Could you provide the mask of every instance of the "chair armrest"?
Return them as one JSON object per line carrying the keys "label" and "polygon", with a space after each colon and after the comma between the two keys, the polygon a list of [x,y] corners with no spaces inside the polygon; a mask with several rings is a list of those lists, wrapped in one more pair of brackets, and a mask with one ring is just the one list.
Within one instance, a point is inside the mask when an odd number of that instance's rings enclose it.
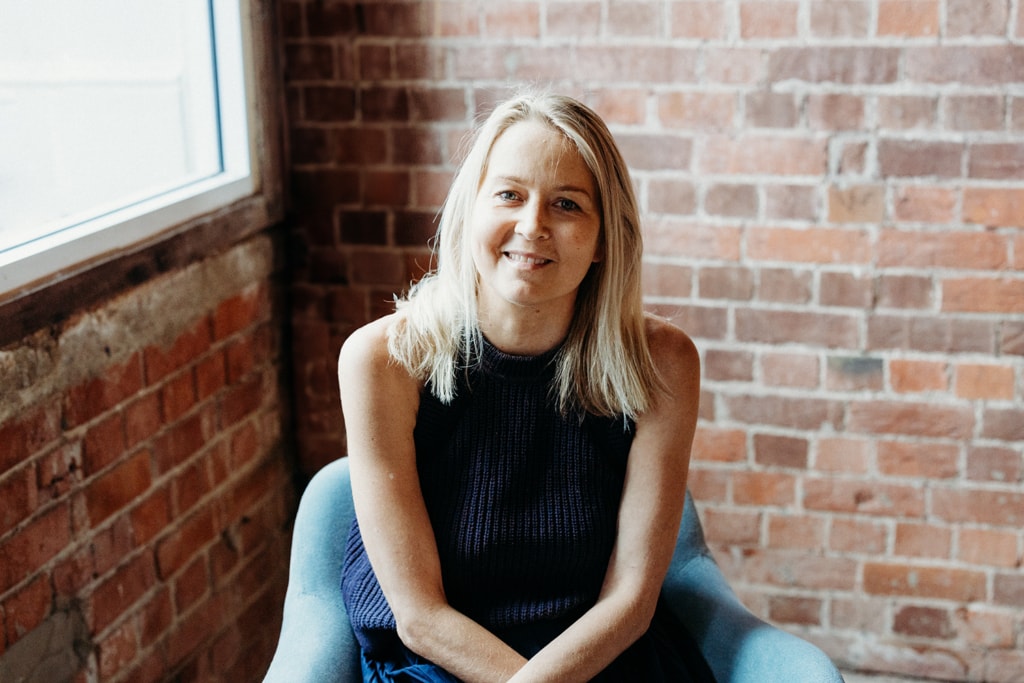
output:
{"label": "chair armrest", "polygon": [[285,600],[280,638],[264,683],[356,683],[362,681],[359,650],[342,598],[340,586],[345,545],[354,514],[347,459],[340,459],[324,467],[312,478],[301,497],[293,532],[289,579]]}
{"label": "chair armrest", "polygon": [[669,607],[694,638],[719,683],[843,683],[842,676],[825,653],[811,643],[762,621],[749,611],[737,598],[706,546],[699,520],[691,498],[688,493],[684,517],[674,557],[662,589],[662,596]]}

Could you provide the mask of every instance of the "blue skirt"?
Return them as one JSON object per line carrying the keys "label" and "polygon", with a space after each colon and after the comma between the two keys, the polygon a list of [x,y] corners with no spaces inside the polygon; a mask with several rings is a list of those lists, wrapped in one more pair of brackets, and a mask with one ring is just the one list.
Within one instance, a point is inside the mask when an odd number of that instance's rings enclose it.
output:
{"label": "blue skirt", "polygon": [[[647,633],[625,651],[592,681],[596,683],[632,683],[639,680],[648,683],[714,683],[714,677],[693,638],[666,606],[660,604]],[[392,651],[387,659],[381,660],[362,657],[363,678],[366,683],[459,683],[458,678],[399,644]],[[512,629],[496,634],[526,657],[532,656],[569,625],[565,623],[553,623]]]}

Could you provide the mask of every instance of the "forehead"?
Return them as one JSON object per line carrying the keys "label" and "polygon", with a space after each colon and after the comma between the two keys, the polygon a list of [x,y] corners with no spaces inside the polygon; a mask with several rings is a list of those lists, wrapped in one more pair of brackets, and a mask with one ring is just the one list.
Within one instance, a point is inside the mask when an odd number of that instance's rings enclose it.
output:
{"label": "forehead", "polygon": [[521,177],[525,179],[548,180],[573,178],[578,182],[585,178],[589,186],[593,187],[593,176],[574,144],[555,128],[542,122],[528,120],[512,124],[496,138],[491,148],[484,177],[505,176]]}

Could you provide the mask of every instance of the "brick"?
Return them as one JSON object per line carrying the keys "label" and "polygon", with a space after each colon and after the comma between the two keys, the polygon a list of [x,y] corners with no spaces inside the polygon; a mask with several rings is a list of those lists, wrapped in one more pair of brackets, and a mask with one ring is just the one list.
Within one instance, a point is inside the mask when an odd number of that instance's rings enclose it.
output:
{"label": "brick", "polygon": [[838,143],[840,147],[837,168],[836,172],[841,175],[851,176],[864,175],[868,172],[867,167],[867,159],[869,148],[867,141],[853,140],[851,141],[841,141]]}
{"label": "brick", "polygon": [[867,594],[943,599],[968,602],[985,599],[985,575],[980,572],[931,566],[915,566],[869,562],[864,565],[863,574],[864,589]]}
{"label": "brick", "polygon": [[762,50],[755,48],[744,48],[737,45],[730,45],[721,47],[706,46],[702,53],[705,55],[704,78],[702,82],[737,85],[759,86],[764,82],[763,75],[763,55]]}
{"label": "brick", "polygon": [[986,408],[982,413],[983,424],[981,432],[981,437],[1014,442],[1024,440],[1024,409],[1016,408]]}
{"label": "brick", "polygon": [[827,83],[877,85],[896,82],[899,76],[900,50],[895,48],[858,46],[840,47],[781,47],[769,54],[768,69],[769,82],[796,80],[811,83]]}
{"label": "brick", "polygon": [[596,35],[600,32],[601,16],[601,6],[599,2],[549,2],[547,6],[546,19],[547,34],[561,36]]}
{"label": "brick", "polygon": [[192,514],[178,523],[175,529],[158,543],[156,550],[157,573],[161,579],[168,580],[191,560],[202,552],[204,548],[216,535],[213,509],[209,506]]}
{"label": "brick", "polygon": [[955,628],[962,640],[970,645],[979,645],[990,648],[1013,648],[1014,632],[1013,617],[1001,610],[994,610],[979,606],[960,607],[953,612]]}
{"label": "brick", "polygon": [[1009,365],[996,365],[963,363],[957,365],[955,369],[955,390],[958,397],[969,399],[992,400],[1010,400],[1014,398],[1015,378],[1014,368]]}
{"label": "brick", "polygon": [[924,492],[916,485],[889,484],[874,481],[821,478],[809,478],[804,480],[803,495],[803,506],[807,509],[843,513],[854,513],[885,517],[920,518],[925,514]]}
{"label": "brick", "polygon": [[769,599],[769,617],[774,623],[795,624],[806,626],[821,625],[821,618],[823,601],[818,598],[791,596],[774,596]]}
{"label": "brick", "polygon": [[711,226],[695,224],[669,218],[660,218],[647,221],[644,230],[645,250],[648,255],[663,255],[677,257],[680,253],[694,259],[715,259],[731,261],[739,261],[742,232],[740,228],[728,226]]}
{"label": "brick", "polygon": [[226,354],[222,351],[218,351],[198,361],[195,367],[195,378],[197,401],[203,401],[217,393],[227,383]]}
{"label": "brick", "polygon": [[694,129],[698,130],[732,128],[736,107],[735,96],[730,93],[706,92],[676,92],[658,96],[658,117],[664,126],[674,129]]}
{"label": "brick", "polygon": [[877,114],[880,127],[884,129],[900,130],[917,129],[925,129],[934,127],[937,121],[938,101],[935,97],[930,97],[915,95],[878,96]]}
{"label": "brick", "polygon": [[757,285],[757,300],[780,303],[805,304],[811,302],[813,286],[813,275],[812,271],[797,270],[786,268],[762,268]]}
{"label": "brick", "polygon": [[833,628],[877,633],[886,631],[889,627],[888,619],[891,613],[886,600],[872,599],[859,595],[854,599],[845,599],[837,597],[832,600],[830,612],[830,624]]}
{"label": "brick", "polygon": [[652,179],[648,186],[648,210],[655,213],[683,215],[692,215],[696,209],[696,192],[693,183],[681,180],[662,180]]}
{"label": "brick", "polygon": [[849,404],[848,430],[855,433],[886,434],[899,434],[920,437],[967,439],[972,435],[975,421],[973,410],[965,407],[908,402],[884,401],[854,401]]}
{"label": "brick", "polygon": [[820,314],[798,311],[782,311],[772,310],[742,309],[736,311],[736,336],[739,341],[772,344],[799,343],[826,348],[856,348],[858,336],[856,321],[852,316],[833,314]]}
{"label": "brick", "polygon": [[328,80],[335,77],[335,55],[331,45],[327,44],[303,42],[304,43],[285,43],[284,54],[285,82],[292,83],[309,80]]}
{"label": "brick", "polygon": [[539,2],[509,2],[496,5],[486,5],[484,9],[482,35],[492,37],[538,37],[540,33],[539,8]]}
{"label": "brick", "polygon": [[868,349],[910,349],[929,352],[963,353],[967,352],[994,353],[996,328],[989,321],[977,319],[963,320],[946,316],[941,318],[890,316],[876,313],[868,319]]}
{"label": "brick", "polygon": [[47,405],[25,410],[14,419],[0,426],[0,441],[4,446],[0,451],[0,474],[2,474],[30,457],[58,438],[60,434],[60,412],[57,406]]}
{"label": "brick", "polygon": [[813,36],[828,37],[866,38],[869,32],[870,18],[870,12],[869,3],[864,0],[835,0],[825,3],[811,3],[810,8],[810,29]]}
{"label": "brick", "polygon": [[768,547],[790,549],[800,549],[816,551],[822,548],[824,543],[826,521],[822,518],[771,514],[768,521]]}
{"label": "brick", "polygon": [[692,281],[693,269],[688,266],[681,266],[673,264],[644,262],[643,273],[644,291],[646,295],[670,297],[690,297],[692,292]]}
{"label": "brick", "polygon": [[712,381],[735,381],[748,382],[753,380],[753,356],[750,352],[709,349],[705,355],[704,367],[705,377]]}
{"label": "brick", "polygon": [[804,430],[818,430],[829,425],[839,430],[842,410],[841,403],[833,401],[783,396],[730,395],[724,397],[725,408],[732,418],[748,424],[769,425]]}
{"label": "brick", "polygon": [[959,448],[954,445],[941,443],[893,441],[884,440],[878,442],[878,464],[880,472],[888,476],[919,477],[926,479],[949,479],[959,475]]}
{"label": "brick", "polygon": [[893,632],[907,636],[949,640],[957,636],[948,610],[934,607],[916,606],[903,606],[896,612],[893,621]]}
{"label": "brick", "polygon": [[951,522],[964,523],[989,524],[994,526],[1019,528],[1024,521],[1024,493],[967,488],[955,490],[942,488],[932,491],[932,505],[934,517]]}
{"label": "brick", "polygon": [[152,556],[144,552],[122,566],[109,578],[97,586],[89,599],[91,610],[90,626],[94,632],[100,632],[110,625],[131,606],[141,599],[156,582]]}
{"label": "brick", "polygon": [[797,35],[797,21],[799,6],[797,2],[790,0],[743,0],[739,5],[740,33],[742,38],[746,39],[769,38],[782,38],[793,37]]}
{"label": "brick", "polygon": [[760,465],[802,469],[807,468],[809,446],[807,440],[802,438],[768,434],[755,434],[753,440],[755,462]]}
{"label": "brick", "polygon": [[995,575],[993,587],[993,602],[1018,608],[1024,607],[1024,576],[1018,572],[1010,574],[1005,574],[999,573]]}
{"label": "brick", "polygon": [[828,220],[835,223],[879,223],[885,218],[885,187],[880,185],[840,187],[834,185],[829,187],[828,200],[829,207]]}
{"label": "brick", "polygon": [[878,278],[877,285],[876,304],[878,308],[894,308],[932,310],[934,306],[934,285],[931,277],[923,276],[906,275],[900,276],[886,275]]}
{"label": "brick", "polygon": [[649,170],[660,170],[664,169],[675,170],[684,169],[689,166],[693,140],[684,137],[661,135],[625,134],[616,137],[623,155],[631,168]]}
{"label": "brick", "polygon": [[899,393],[913,393],[933,391],[946,391],[949,387],[948,366],[945,362],[898,359],[890,359],[889,364],[889,377],[893,390]]}
{"label": "brick", "polygon": [[727,429],[700,424],[697,429],[691,450],[694,460],[716,462],[742,462],[746,460],[746,434],[743,430]]}
{"label": "brick", "polygon": [[162,583],[154,594],[147,599],[139,612],[139,620],[140,640],[143,647],[147,647],[166,634],[174,620],[174,611],[168,588]]}
{"label": "brick", "polygon": [[[394,74],[393,63],[393,51],[391,46],[385,45],[369,44],[371,45],[359,45],[357,49],[359,70],[359,74],[362,81],[382,81],[392,79]],[[354,114],[355,106],[355,89],[349,88],[351,95],[351,108]]]}
{"label": "brick", "polygon": [[[399,164],[442,164],[445,159],[442,149],[443,143],[437,131],[420,127],[398,127],[391,130],[391,134],[394,140],[394,161]],[[451,180],[450,174],[445,174],[446,186]]]}
{"label": "brick", "polygon": [[698,166],[700,171],[713,174],[753,174],[770,176],[821,175],[827,171],[827,142],[824,138],[757,135],[744,135],[733,138],[711,134],[702,139],[703,144],[699,152]]}
{"label": "brick", "polygon": [[588,101],[591,105],[609,125],[619,124],[630,125],[641,125],[647,120],[647,100],[648,94],[645,90],[639,89],[616,88],[592,92]]}
{"label": "brick", "polygon": [[947,559],[951,556],[952,534],[948,528],[933,524],[921,523],[910,523],[900,521],[896,526],[893,554],[897,556],[933,558],[940,559]]}
{"label": "brick", "polygon": [[266,289],[261,285],[251,285],[240,293],[222,302],[218,305],[213,317],[213,334],[215,340],[220,341],[258,322],[269,320],[270,316],[270,305]]}
{"label": "brick", "polygon": [[167,429],[154,441],[152,456],[157,476],[173,469],[186,461],[201,450],[206,442],[213,436],[213,426],[209,417],[202,413],[195,413]]}
{"label": "brick", "polygon": [[[836,93],[812,94],[808,96],[807,103],[808,125],[813,129],[829,131],[838,131],[861,130],[864,126],[864,99],[860,96]],[[813,6],[821,6],[817,3]]]}
{"label": "brick", "polygon": [[178,576],[174,581],[174,602],[176,614],[184,614],[210,591],[210,582],[207,564],[207,559],[205,555],[201,555],[189,564]]}
{"label": "brick", "polygon": [[796,185],[782,185],[770,184],[763,187],[764,197],[764,214],[766,219],[778,219],[812,221],[817,220],[820,214],[818,191],[816,187]]}
{"label": "brick", "polygon": [[954,37],[988,35],[1001,36],[1005,34],[1008,16],[1008,4],[1002,0],[946,0],[947,6],[946,31],[948,35]]}
{"label": "brick", "polygon": [[1018,188],[986,188],[968,187],[964,189],[963,210],[963,219],[967,222],[996,227],[1015,227],[1024,224],[1024,189]]}
{"label": "brick", "polygon": [[976,143],[968,146],[968,175],[973,178],[979,178],[999,180],[1018,180],[1024,176],[1024,143]]}
{"label": "brick", "polygon": [[610,34],[618,36],[649,37],[660,37],[660,29],[662,22],[661,9],[646,2],[620,2],[609,6],[607,26]]}
{"label": "brick", "polygon": [[744,118],[747,127],[760,128],[792,128],[798,125],[800,118],[800,105],[792,93],[767,91],[759,91],[746,94],[744,98]]}
{"label": "brick", "polygon": [[1024,279],[996,278],[978,278],[949,278],[941,281],[942,295],[942,310],[946,312],[1011,313],[1024,313]]}
{"label": "brick", "polygon": [[1013,82],[1024,66],[1024,46],[1002,44],[998,45],[974,45],[906,47],[904,54],[904,78],[907,82],[936,83],[971,83],[972,87],[981,87]]}
{"label": "brick", "polygon": [[123,415],[124,419],[125,447],[130,449],[154,435],[160,429],[163,424],[160,407],[160,395],[156,391],[141,395],[131,403],[125,406]]}
{"label": "brick", "polygon": [[3,502],[3,506],[0,510],[0,537],[30,516],[38,506],[39,501],[36,470],[30,462],[18,470],[13,470],[0,479],[0,498]]}
{"label": "brick", "polygon": [[878,264],[885,268],[947,268],[989,270],[1003,270],[1009,266],[1009,245],[1006,236],[987,232],[952,232],[930,233],[924,239],[921,232],[906,230],[881,230],[878,239]]}
{"label": "brick", "polygon": [[798,353],[765,352],[761,357],[760,362],[762,382],[768,387],[786,387],[813,388],[819,385],[819,361],[816,355]]}
{"label": "brick", "polygon": [[771,550],[761,552],[755,551],[745,558],[745,580],[756,583],[798,589],[803,591],[820,589],[845,591],[853,588],[857,573],[857,561],[846,558],[810,555],[805,551]]}
{"label": "brick", "polygon": [[869,262],[871,254],[870,238],[866,230],[815,228],[809,229],[773,228],[750,228],[747,237],[747,252],[750,259],[769,261],[788,261],[808,263],[841,263],[848,264]]}
{"label": "brick", "polygon": [[826,366],[825,387],[831,390],[838,391],[879,391],[883,388],[884,376],[884,361],[880,358],[876,358],[856,356],[833,356],[828,358]]}
{"label": "brick", "polygon": [[63,399],[63,426],[67,429],[71,429],[87,422],[110,410],[126,399],[138,393],[143,385],[142,364],[138,353],[123,363],[107,368],[102,376],[91,379],[69,389]]}
{"label": "brick", "polygon": [[675,38],[687,38],[709,40],[722,39],[726,37],[728,29],[728,20],[724,8],[721,3],[714,0],[689,0],[672,3],[670,10],[671,22],[671,36]]}
{"label": "brick", "polygon": [[146,382],[151,385],[180,369],[189,366],[197,357],[201,356],[210,348],[211,340],[210,319],[204,316],[195,321],[168,346],[150,346],[143,351],[143,360]]}
{"label": "brick", "polygon": [[878,556],[886,551],[888,544],[888,530],[885,524],[879,522],[839,517],[831,517],[828,548],[838,552],[863,554]]}
{"label": "brick", "polygon": [[876,30],[878,35],[883,36],[916,37],[926,37],[938,35],[939,27],[939,0],[880,0],[878,7],[877,26]]}
{"label": "brick", "polygon": [[29,576],[42,566],[70,543],[71,527],[70,510],[67,505],[61,504],[36,517],[17,533],[0,544],[0,555],[6,559],[0,566],[0,595],[6,593],[9,589]]}
{"label": "brick", "polygon": [[[894,218],[900,222],[946,223],[953,222],[956,218],[955,212],[958,200],[958,192],[948,188],[906,185],[897,187],[894,196],[893,211]],[[918,239],[918,246],[923,247],[922,240]]]}
{"label": "brick", "polygon": [[745,546],[755,545],[759,542],[760,534],[760,514],[755,512],[742,512],[730,510],[718,510],[714,508],[706,508],[702,513],[702,520],[709,542]]}
{"label": "brick", "polygon": [[708,299],[750,300],[753,296],[754,288],[753,274],[749,269],[727,266],[725,267],[710,267],[700,269],[698,273],[698,285],[701,298]]}
{"label": "brick", "polygon": [[1002,567],[1012,569],[1020,565],[1021,557],[1017,549],[1017,532],[961,527],[958,533],[958,548],[957,559],[967,563],[984,567]]}
{"label": "brick", "polygon": [[93,561],[94,576],[102,575],[120,565],[124,560],[135,548],[132,526],[128,515],[116,517],[111,524],[105,526],[93,536],[91,546]]}
{"label": "brick", "polygon": [[821,272],[820,277],[820,301],[822,305],[853,308],[870,309],[874,304],[873,278],[867,276],[841,272]]}
{"label": "brick", "polygon": [[98,525],[110,516],[125,507],[149,488],[151,482],[149,454],[146,450],[121,463],[89,485],[85,491],[85,500],[89,518],[93,525]]}
{"label": "brick", "polygon": [[189,411],[196,403],[196,396],[194,374],[190,368],[166,381],[159,391],[160,401],[163,418],[165,422],[174,422]]}
{"label": "brick", "polygon": [[796,478],[792,475],[778,472],[753,471],[749,472],[736,472],[733,476],[733,500],[738,505],[767,506],[785,506],[792,505],[796,499]]}
{"label": "brick", "polygon": [[1024,462],[1020,453],[1011,448],[991,447],[973,447],[968,450],[966,473],[968,480],[1013,483],[1020,482],[1024,476]]}
{"label": "brick", "polygon": [[402,81],[408,79],[438,81],[444,80],[446,69],[446,56],[443,48],[433,45],[412,43],[414,44],[398,44],[394,46],[395,77]]}
{"label": "brick", "polygon": [[464,90],[460,88],[412,88],[409,92],[409,99],[410,119],[414,122],[431,122],[464,121],[468,115],[468,109]]}
{"label": "brick", "polygon": [[8,598],[3,603],[3,613],[5,617],[6,629],[6,637],[8,645],[13,644],[44,621],[51,611],[54,603],[54,595],[49,576],[42,574]]}
{"label": "brick", "polygon": [[[694,47],[652,45],[648,46],[622,46],[614,44],[577,46],[575,65],[566,65],[572,68],[586,69],[590,77],[594,82],[635,84],[639,73],[646,83],[699,83],[700,50]],[[546,58],[564,62],[564,49],[556,49]],[[578,77],[578,73],[567,74],[573,78]]]}
{"label": "brick", "polygon": [[928,177],[953,178],[960,177],[963,152],[963,145],[951,142],[916,140],[903,140],[883,138],[878,143],[878,158],[879,170],[883,177]]}
{"label": "brick", "polygon": [[356,92],[355,88],[348,86],[322,85],[324,86],[308,86],[303,89],[303,102],[304,120],[309,121],[323,123],[352,122],[356,116]]}
{"label": "brick", "polygon": [[872,453],[871,441],[860,439],[841,437],[821,437],[818,442],[817,453],[814,463],[815,469],[826,472],[836,472],[863,473],[867,472]]}
{"label": "brick", "polygon": [[948,96],[944,99],[946,127],[953,130],[964,131],[997,131],[1002,130],[1004,126],[1005,98],[1001,96]]}
{"label": "brick", "polygon": [[112,678],[120,672],[128,670],[129,666],[138,655],[138,646],[136,629],[133,620],[128,620],[103,637],[97,644],[98,656],[98,673],[105,680]]}
{"label": "brick", "polygon": [[355,5],[347,3],[317,3],[310,7],[306,7],[307,18],[306,23],[310,36],[320,36],[335,37],[353,33],[357,30],[356,9]]}

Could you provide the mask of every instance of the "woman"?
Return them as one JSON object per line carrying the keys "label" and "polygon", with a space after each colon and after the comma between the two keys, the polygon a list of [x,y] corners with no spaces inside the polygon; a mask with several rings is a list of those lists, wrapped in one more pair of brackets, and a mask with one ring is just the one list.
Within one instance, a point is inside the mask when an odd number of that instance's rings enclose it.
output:
{"label": "woman", "polygon": [[658,601],[680,522],[699,393],[699,359],[693,343],[681,330],[643,313],[640,288],[641,242],[638,211],[625,164],[602,120],[587,107],[569,97],[520,96],[498,106],[481,128],[451,187],[440,222],[437,271],[421,279],[395,312],[354,332],[340,352],[339,375],[358,522],[350,536],[341,588],[361,647],[366,680],[550,681],[703,679],[703,663]]}

